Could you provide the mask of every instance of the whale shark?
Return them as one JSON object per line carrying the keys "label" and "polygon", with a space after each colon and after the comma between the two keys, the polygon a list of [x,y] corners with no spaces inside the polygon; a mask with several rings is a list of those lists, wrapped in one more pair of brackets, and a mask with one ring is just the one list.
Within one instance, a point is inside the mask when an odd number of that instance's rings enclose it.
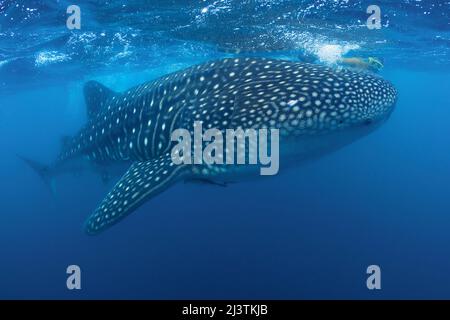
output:
{"label": "whale shark", "polygon": [[99,166],[107,166],[114,163],[125,163],[130,166],[85,222],[85,231],[91,235],[98,234],[120,221],[147,201],[180,181],[202,181],[220,185],[249,177],[257,178],[248,166],[203,164],[199,165],[174,164],[171,157],[171,149],[175,144],[170,134],[179,127],[193,131],[194,122],[201,121],[204,128],[217,128],[221,130],[232,128],[276,128],[280,132],[280,171],[339,149],[370,133],[387,120],[394,109],[397,98],[397,90],[389,82],[376,75],[344,69],[337,70],[326,66],[266,58],[228,58],[197,65],[178,71],[118,93],[95,81],[86,82],[84,89],[88,120],[78,133],[65,142],[58,157],[51,165],[37,169],[42,176],[50,176],[60,168],[77,158],[82,158]]}

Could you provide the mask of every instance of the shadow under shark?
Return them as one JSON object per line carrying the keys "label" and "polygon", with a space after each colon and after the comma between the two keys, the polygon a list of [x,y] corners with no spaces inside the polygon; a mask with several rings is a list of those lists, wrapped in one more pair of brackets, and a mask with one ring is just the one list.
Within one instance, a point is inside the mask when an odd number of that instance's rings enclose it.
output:
{"label": "shadow under shark", "polygon": [[263,58],[231,58],[206,63],[173,73],[132,88],[122,93],[117,93],[94,81],[86,83],[84,91],[88,112],[88,122],[74,137],[67,140],[55,162],[48,167],[27,161],[47,182],[65,166],[76,158],[87,158],[96,168],[116,163],[131,163],[127,171],[86,221],[85,229],[88,234],[96,234],[117,223],[149,199],[164,191],[177,182],[193,180],[218,184],[237,181],[245,177],[258,176],[258,168],[241,165],[175,165],[171,158],[171,150],[175,143],[171,139],[171,133],[176,129],[185,128],[193,132],[194,121],[202,121],[204,129],[215,128],[221,130],[242,128],[265,129],[279,128],[280,138],[280,171],[289,167],[334,151],[370,133],[388,118],[395,106],[397,93],[392,85],[378,76],[346,70],[335,70],[324,66]]}

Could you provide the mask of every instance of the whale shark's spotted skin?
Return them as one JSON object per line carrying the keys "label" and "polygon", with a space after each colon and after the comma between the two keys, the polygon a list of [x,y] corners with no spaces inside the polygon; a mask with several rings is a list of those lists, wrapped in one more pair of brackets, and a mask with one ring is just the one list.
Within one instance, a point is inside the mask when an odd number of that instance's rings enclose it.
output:
{"label": "whale shark's spotted skin", "polygon": [[347,144],[363,134],[361,129],[380,122],[388,117],[396,101],[396,91],[389,83],[376,76],[344,70],[335,70],[323,66],[262,58],[237,58],[210,62],[183,70],[133,88],[120,95],[95,82],[86,83],[85,90],[89,119],[87,124],[63,149],[54,166],[81,155],[86,155],[94,162],[133,161],[131,167],[87,221],[86,228],[88,233],[95,234],[117,222],[150,198],[181,179],[199,176],[207,178],[219,172],[226,176],[228,170],[235,172],[235,168],[178,166],[171,163],[170,152],[173,143],[170,139],[172,131],[179,128],[193,129],[194,121],[203,121],[203,128],[231,129],[244,128],[278,128],[282,137],[281,143],[295,141],[295,147],[289,153],[305,155],[311,147],[297,147],[304,141],[314,142],[336,136],[348,137],[336,144]]}

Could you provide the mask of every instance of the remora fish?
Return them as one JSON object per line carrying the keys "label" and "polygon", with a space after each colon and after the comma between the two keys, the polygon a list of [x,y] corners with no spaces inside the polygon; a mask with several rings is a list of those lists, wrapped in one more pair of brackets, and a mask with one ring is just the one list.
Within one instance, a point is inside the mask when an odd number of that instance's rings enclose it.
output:
{"label": "remora fish", "polygon": [[213,181],[219,175],[221,180],[235,181],[243,171],[235,166],[175,165],[171,159],[171,133],[177,128],[187,128],[191,130],[195,121],[203,121],[203,128],[216,128],[220,130],[239,128],[276,128],[280,130],[280,144],[282,163],[296,164],[335,150],[371,132],[388,118],[396,104],[397,94],[392,85],[377,76],[345,70],[335,70],[324,66],[261,58],[236,58],[205,63],[163,77],[130,89],[123,93],[116,93],[96,82],[88,82],[85,87],[85,93],[89,117],[89,121],[79,133],[68,141],[55,162],[44,171],[35,167],[42,176],[47,176],[69,161],[79,157],[88,157],[93,163],[132,162],[131,166],[87,220],[85,226],[87,234],[96,234],[118,222],[146,201],[181,180]]}

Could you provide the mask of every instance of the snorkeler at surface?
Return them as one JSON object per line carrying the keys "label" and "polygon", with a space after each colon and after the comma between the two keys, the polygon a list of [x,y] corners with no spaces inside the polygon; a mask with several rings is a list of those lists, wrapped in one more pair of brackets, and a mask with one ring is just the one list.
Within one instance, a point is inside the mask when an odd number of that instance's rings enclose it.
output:
{"label": "snorkeler at surface", "polygon": [[384,66],[380,59],[373,57],[368,57],[367,59],[358,57],[353,57],[349,58],[342,58],[337,62],[347,67],[351,67],[352,68],[365,70],[369,71],[376,72],[380,71]]}
{"label": "snorkeler at surface", "polygon": [[318,56],[314,54],[304,52],[299,55],[299,59],[304,62],[311,63],[324,63],[330,65],[335,65],[354,69],[358,70],[374,72],[379,72],[384,66],[380,58],[372,57],[365,58],[359,57],[354,57],[344,58],[346,57],[333,56],[333,59],[321,59],[320,55]]}

